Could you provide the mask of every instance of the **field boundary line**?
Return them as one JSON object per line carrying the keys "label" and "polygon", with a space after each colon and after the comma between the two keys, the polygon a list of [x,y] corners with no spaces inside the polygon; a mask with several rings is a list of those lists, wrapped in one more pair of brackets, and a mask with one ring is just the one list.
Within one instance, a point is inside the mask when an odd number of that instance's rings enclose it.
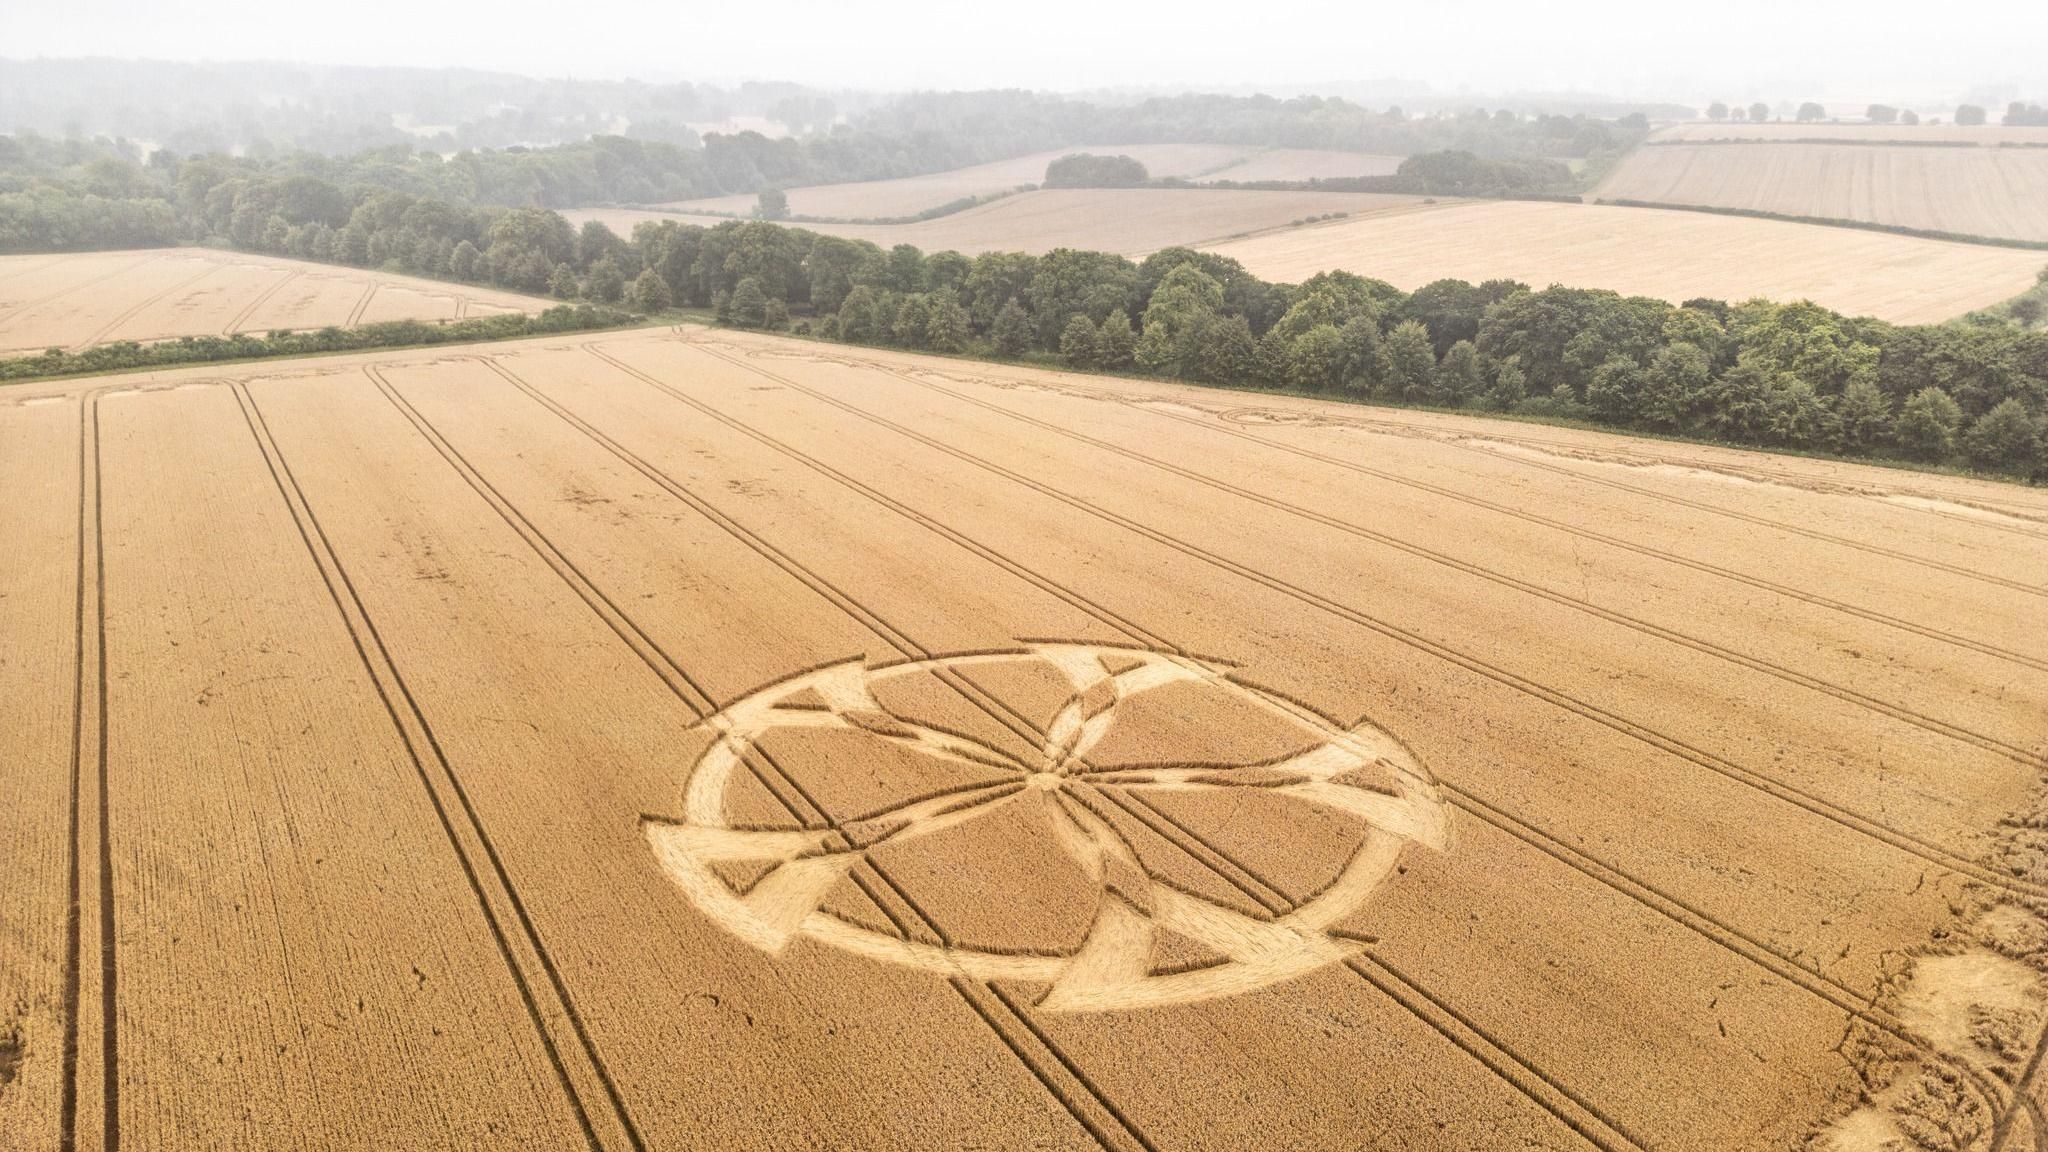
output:
{"label": "field boundary line", "polygon": [[[1229,423],[1191,417],[1143,406],[1136,401],[1147,399],[1172,400],[1167,394],[1102,388],[1102,392],[1135,409],[1369,477],[1509,517],[1793,599],[2038,670],[2048,671],[2048,659],[2008,649],[1756,577],[1506,505],[1292,444],[1259,436]],[[684,337],[678,341],[709,352],[709,344]],[[1355,426],[1372,432],[1369,422],[1350,421]],[[868,361],[862,364],[889,372],[880,362]]]}
{"label": "field boundary line", "polygon": [[210,264],[197,274],[182,280],[126,310],[82,341],[68,349],[74,354],[92,347],[135,316],[207,278],[230,267],[224,264]]}
{"label": "field boundary line", "polygon": [[[1711,462],[1670,457],[1628,448],[1616,448],[1615,452],[1646,464],[1672,466],[1738,477],[1756,483],[1799,490],[1808,494],[1881,499],[1890,496],[1907,496],[1938,502],[1981,507],[1982,511],[1999,512],[2029,523],[2009,524],[1911,504],[1887,503],[1886,510],[1937,516],[1970,527],[2048,538],[2048,527],[2022,503],[1995,507],[1996,501],[1986,496],[1982,505],[1975,504],[1976,500],[1903,484],[1884,492],[1835,492],[1812,484],[1834,484],[1853,489],[1853,482],[1820,480],[1762,464]],[[1587,450],[1587,444],[1489,430],[1470,434],[1474,438],[1523,445],[1564,454]],[[1374,419],[1370,424],[1411,430],[1431,440],[1438,439],[1428,424]],[[1704,447],[1719,447],[1767,456],[1764,450],[1700,444]],[[1619,438],[1636,438],[1632,433],[1602,429],[1601,433]]]}
{"label": "field boundary line", "polygon": [[[582,1031],[581,1022],[466,791],[393,660],[382,637],[277,443],[245,381],[231,384],[246,421],[301,538],[334,603],[363,667],[401,740],[477,902],[589,1147],[596,1152],[623,1145],[645,1152],[645,1145],[631,1118],[611,1088],[608,1074]],[[572,1071],[553,1032],[558,1025],[544,1011],[527,969],[537,959],[559,1001],[555,1007],[574,1031],[590,1067]],[[610,1096],[614,1114],[603,1135],[577,1081],[594,1077]],[[521,931],[517,945],[497,904],[509,905]],[[488,861],[488,870],[477,866],[472,838]]]}
{"label": "field boundary line", "polygon": [[[673,657],[490,483],[488,479],[378,372],[366,367],[366,374],[463,478],[686,706],[698,711],[700,720],[718,711],[719,705]],[[1120,1138],[1047,1068],[1044,1060],[1027,1054],[1028,1044],[999,1022],[999,1015],[984,1001],[987,994],[1001,995],[991,985],[980,985],[957,976],[950,982],[984,1023],[1090,1135],[1111,1152],[1136,1144],[1147,1152],[1157,1152],[1156,1146],[1124,1116],[1115,1103],[1020,1013],[1010,1009],[1103,1112],[1113,1117],[1129,1138]],[[830,585],[800,565],[722,514],[687,495],[687,490],[564,409],[505,368],[488,359],[480,362],[550,412],[682,501],[693,510],[817,594],[826,595],[811,582]],[[764,751],[760,757],[827,827],[833,827],[831,813]],[[940,927],[869,858],[862,861],[895,890],[935,935],[945,938]],[[766,778],[760,780],[792,818],[808,826],[812,819]],[[827,595],[829,601],[895,648],[899,643]],[[905,655],[930,655],[912,644]],[[853,602],[876,621],[883,618]],[[894,922],[885,904],[875,901]]]}
{"label": "field boundary line", "polygon": [[1857,690],[1646,621],[1438,551],[1109,442],[885,368],[884,373],[970,404],[1259,504],[1603,619],[1613,623],[1842,700],[1937,734],[1973,745],[2031,767],[2048,768],[2048,756],[1909,708],[1872,697]]}
{"label": "field boundary line", "polygon": [[[2048,586],[2030,584],[1957,565],[1782,522],[1765,517],[1640,487],[1607,477],[1592,476],[1560,465],[1519,456],[1488,453],[1489,457],[1504,460],[1513,465],[1540,469],[1663,503],[1668,503],[1837,546],[1881,556],[1903,563],[1930,568],[1962,578],[1984,582],[2027,594],[2048,597]],[[1486,452],[1482,448],[1446,440],[1451,446],[1470,452]]]}
{"label": "field boundary line", "polygon": [[304,273],[303,269],[291,268],[284,277],[261,293],[226,324],[221,331],[222,337],[230,337],[240,332],[242,324],[265,304],[290,284],[298,280]]}
{"label": "field boundary line", "polygon": [[2048,897],[2048,887],[2002,876],[1994,870],[1906,832],[1895,829],[1774,778],[1736,764],[1606,710],[1386,622],[1324,596],[1249,567],[1071,495],[779,375],[705,348],[704,354],[775,380],[786,386],[1095,517],[1239,577],[1410,646],[1608,728],[1941,867],[2017,895],[2033,898]]}

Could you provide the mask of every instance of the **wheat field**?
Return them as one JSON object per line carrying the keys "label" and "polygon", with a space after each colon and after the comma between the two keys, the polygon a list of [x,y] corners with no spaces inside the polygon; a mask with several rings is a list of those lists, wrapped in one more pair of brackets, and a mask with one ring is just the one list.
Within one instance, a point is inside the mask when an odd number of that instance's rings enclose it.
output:
{"label": "wheat field", "polygon": [[[1233,166],[1256,151],[1243,146],[1195,144],[1084,145],[1030,154],[1006,160],[913,177],[793,188],[785,190],[792,215],[837,220],[860,220],[910,217],[963,199],[994,196],[1016,190],[1021,185],[1043,183],[1049,163],[1073,153],[1127,155],[1143,163],[1152,177],[1195,177]],[[751,215],[759,202],[756,194],[743,194],[659,204],[658,210],[691,214]]]}
{"label": "wheat field", "polygon": [[1439,278],[1519,280],[1539,288],[1552,284],[1605,289],[1681,302],[1687,298],[1811,300],[1838,311],[1903,323],[1937,322],[2013,297],[2032,285],[2048,253],[1931,240],[1817,225],[1632,207],[1507,201],[1442,204],[1429,211],[1330,222],[1212,246],[1268,280],[1297,281],[1332,267],[1377,277],[1408,291]]}
{"label": "wheat field", "polygon": [[[906,243],[927,251],[955,250],[969,255],[998,251],[1045,252],[1057,248],[1075,248],[1139,256],[1169,246],[1201,246],[1302,223],[1306,218],[1340,214],[1367,216],[1413,212],[1427,207],[1422,197],[1314,191],[1261,191],[1230,189],[1047,189],[1019,194],[926,221],[897,225],[801,224],[795,226],[823,234],[870,241],[885,248]],[[577,209],[563,213],[574,223],[596,219],[625,237],[640,223],[668,220],[708,227],[725,222],[718,218],[618,209]]]}
{"label": "wheat field", "polygon": [[0,256],[0,354],[38,351],[52,347],[76,350],[116,340],[153,341],[178,337],[343,327],[386,319],[446,320],[543,309],[548,302],[507,292],[373,271],[209,249],[159,249],[153,250]]}
{"label": "wheat field", "polygon": [[2048,149],[1784,144],[1661,145],[1636,149],[1597,187],[1595,197],[1739,209],[1864,222],[2003,239],[2048,241]]}
{"label": "wheat field", "polygon": [[686,327],[23,386],[0,392],[0,744],[0,1026],[13,1074],[0,1089],[0,1143],[19,1148],[1283,1148],[1760,1150],[1931,1133],[1968,1152],[2035,1146],[2048,876],[2033,842],[2047,760],[2048,497],[2014,486],[1498,422],[950,361]]}

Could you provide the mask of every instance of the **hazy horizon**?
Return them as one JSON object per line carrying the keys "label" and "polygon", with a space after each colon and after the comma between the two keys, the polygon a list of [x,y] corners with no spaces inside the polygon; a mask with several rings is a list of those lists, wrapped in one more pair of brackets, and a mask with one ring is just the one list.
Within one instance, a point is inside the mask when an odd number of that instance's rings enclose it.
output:
{"label": "hazy horizon", "polygon": [[1937,106],[1961,99],[2039,98],[2048,92],[2048,7],[1999,4],[1972,10],[1968,20],[1901,21],[1864,5],[1789,6],[1745,0],[1671,14],[1649,14],[1619,0],[1539,7],[1475,0],[1383,13],[1320,0],[1282,0],[1247,20],[1220,6],[1137,4],[1114,7],[1048,0],[1023,19],[1019,11],[892,0],[858,7],[799,0],[781,7],[767,27],[754,10],[720,6],[682,12],[640,0],[595,0],[575,8],[576,35],[562,35],[560,8],[526,1],[429,5],[359,0],[346,21],[317,22],[254,0],[142,4],[132,0],[79,0],[67,5],[18,10],[6,20],[7,55],[14,58],[105,57],[213,63],[263,61],[321,66],[472,68],[538,77],[722,83],[762,79],[876,91],[1005,87],[1058,91],[1121,89],[1472,93],[1569,92],[1646,102],[1865,100]]}

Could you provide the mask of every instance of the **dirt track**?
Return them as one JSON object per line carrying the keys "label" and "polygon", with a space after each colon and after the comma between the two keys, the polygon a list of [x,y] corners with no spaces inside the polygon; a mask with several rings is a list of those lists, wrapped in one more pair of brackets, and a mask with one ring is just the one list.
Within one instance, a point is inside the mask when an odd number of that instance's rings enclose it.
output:
{"label": "dirt track", "polygon": [[1537,427],[977,365],[687,329],[30,387],[0,395],[0,480],[25,497],[0,508],[0,685],[9,691],[0,840],[0,1038],[19,1037],[19,1074],[0,1087],[0,1147],[127,1147],[1046,1148],[1783,1149],[1831,1126],[1846,1150],[1905,1132],[2010,1152],[2035,1142],[2048,869],[2027,831],[2048,749],[2048,498],[2022,488]]}

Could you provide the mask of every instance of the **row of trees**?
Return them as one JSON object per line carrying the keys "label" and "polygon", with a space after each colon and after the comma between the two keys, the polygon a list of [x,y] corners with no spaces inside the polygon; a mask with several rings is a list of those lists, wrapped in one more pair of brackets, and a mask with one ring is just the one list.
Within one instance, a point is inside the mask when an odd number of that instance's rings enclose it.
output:
{"label": "row of trees", "polygon": [[[1595,290],[1442,280],[1406,294],[1385,283],[1336,271],[1295,286],[1265,282],[1218,255],[1171,248],[1139,262],[1100,252],[958,254],[879,246],[756,220],[704,226],[646,222],[625,239],[592,221],[576,229],[552,210],[483,208],[371,186],[344,187],[309,175],[249,178],[230,166],[179,165],[169,201],[178,237],[342,263],[391,268],[657,312],[675,305],[709,308],[733,324],[767,328],[796,327],[841,340],[1037,359],[1216,383],[1252,384],[1404,402],[1537,413],[1753,444],[1970,463],[2024,475],[2048,475],[2043,423],[2048,407],[2048,335],[1999,324],[1904,327],[1838,315],[1808,303],[1690,301],[1682,306]],[[40,203],[63,205],[61,189],[43,188]],[[90,216],[92,194],[78,193],[75,209]]]}
{"label": "row of trees", "polygon": [[[1707,117],[1714,121],[1761,122],[1771,119],[1771,108],[1763,102],[1734,107],[1716,100],[1706,110]],[[1921,117],[1914,110],[1873,102],[1866,110],[1866,119],[1873,124],[1919,125]],[[2003,118],[2005,125],[2048,125],[2048,109],[2016,101],[2010,104]],[[1983,106],[1965,103],[1955,108],[1954,124],[1965,126],[1981,126],[1988,122],[1988,113]],[[1798,106],[1795,117],[1798,123],[1812,123],[1827,120],[1827,108],[1816,102],[1804,102]]]}
{"label": "row of trees", "polygon": [[1774,447],[1959,464],[2048,479],[2048,336],[2005,327],[1958,325],[1906,327],[1839,315],[1811,303],[1689,301],[1683,305],[1595,290],[1445,280],[1406,294],[1381,281],[1331,271],[1299,285],[1267,284],[1216,254],[1169,248],[1137,263],[1109,254],[1058,249],[1043,256],[928,254],[746,222],[702,230],[667,223],[641,226],[628,246],[655,257],[647,266],[680,303],[705,302],[730,324],[777,329],[793,316],[797,330],[851,342],[1058,362],[1087,369],[1134,370],[1205,383],[1248,384],[1404,403],[1540,414],[1624,428]]}
{"label": "row of trees", "polygon": [[584,305],[551,307],[534,314],[504,314],[438,323],[414,320],[376,322],[349,328],[330,327],[308,331],[276,331],[263,335],[197,336],[147,343],[120,341],[98,344],[73,353],[56,347],[37,354],[0,359],[0,381],[93,374],[140,368],[157,368],[266,357],[297,356],[381,348],[480,342],[620,326],[634,319],[630,312]]}

